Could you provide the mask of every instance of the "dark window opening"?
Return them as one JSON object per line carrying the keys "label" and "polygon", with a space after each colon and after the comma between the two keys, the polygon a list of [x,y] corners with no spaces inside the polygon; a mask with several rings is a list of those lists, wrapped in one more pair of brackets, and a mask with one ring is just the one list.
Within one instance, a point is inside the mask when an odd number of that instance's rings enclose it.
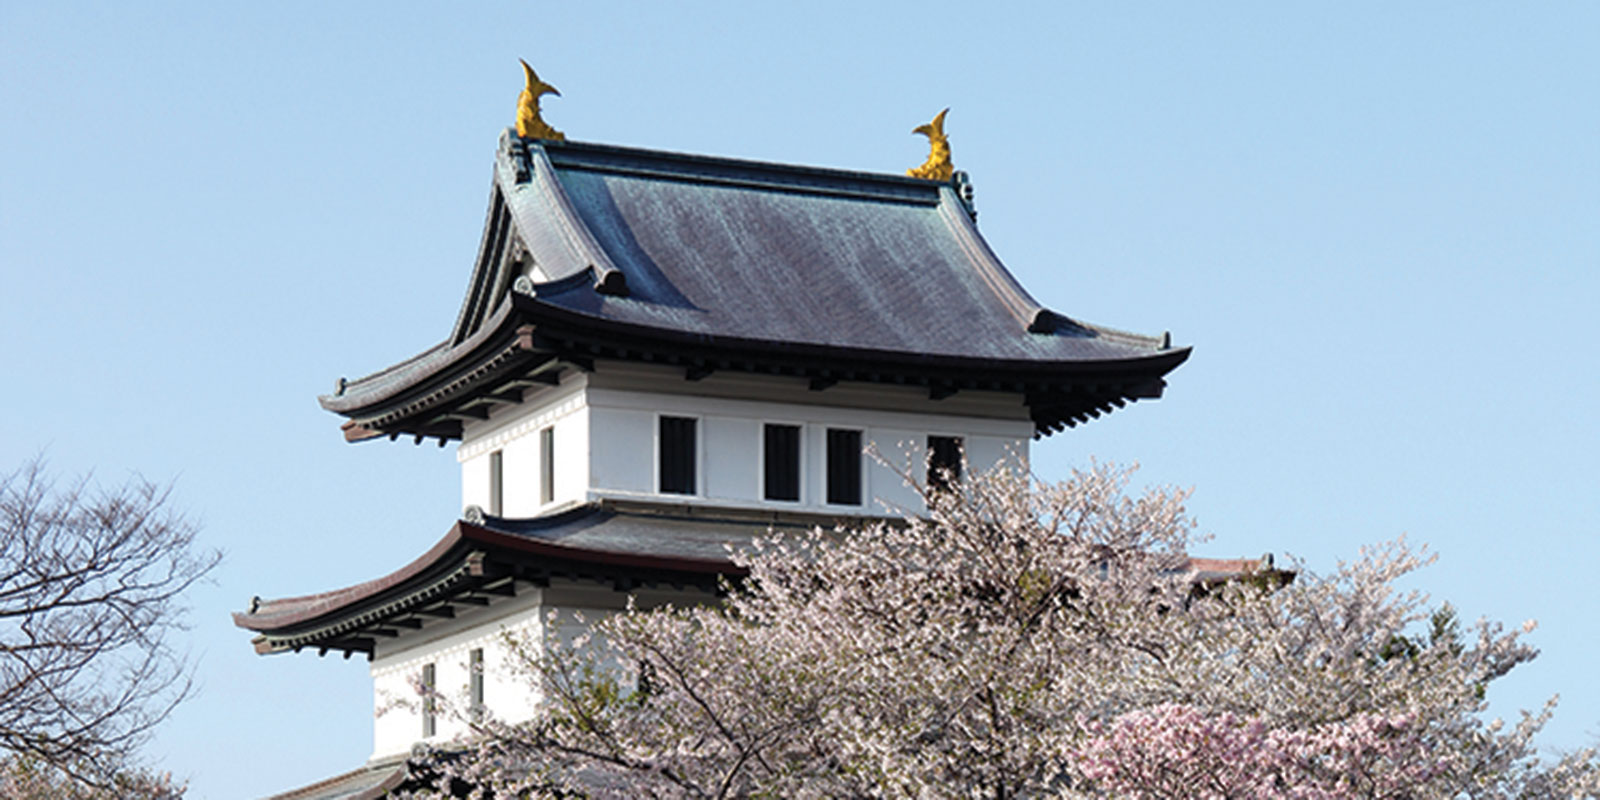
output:
{"label": "dark window opening", "polygon": [[469,651],[469,670],[470,704],[472,713],[476,716],[481,715],[484,707],[485,699],[483,670],[484,666],[483,648],[474,648]]}
{"label": "dark window opening", "polygon": [[422,736],[425,738],[434,736],[436,732],[436,700],[434,696],[436,689],[436,671],[434,663],[428,663],[423,666],[422,673],[422,683],[425,690],[422,702]]}
{"label": "dark window opening", "polygon": [[862,451],[860,430],[828,429],[827,434],[827,503],[841,505],[860,505],[862,501],[861,458]]}
{"label": "dark window opening", "polygon": [[504,486],[503,459],[503,452],[496,450],[489,455],[489,472],[490,494],[488,502],[488,514],[492,516],[503,516]]}
{"label": "dark window opening", "polygon": [[764,495],[767,500],[798,501],[800,497],[801,428],[797,425],[767,424],[764,428]]}
{"label": "dark window opening", "polygon": [[552,426],[540,430],[540,504],[549,504],[554,498],[555,478],[554,474],[555,462],[554,439],[554,430]]}
{"label": "dark window opening", "polygon": [[659,422],[659,491],[663,493],[692,494],[696,493],[696,418],[661,416]]}
{"label": "dark window opening", "polygon": [[961,437],[943,436],[929,436],[928,441],[927,483],[930,488],[947,489],[960,479],[962,466],[963,442]]}

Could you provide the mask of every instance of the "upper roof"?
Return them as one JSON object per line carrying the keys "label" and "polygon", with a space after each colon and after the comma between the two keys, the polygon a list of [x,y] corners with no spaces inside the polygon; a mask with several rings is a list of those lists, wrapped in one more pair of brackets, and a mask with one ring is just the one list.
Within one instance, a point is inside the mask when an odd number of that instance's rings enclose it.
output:
{"label": "upper roof", "polygon": [[[678,156],[589,145],[534,146],[535,175],[557,182],[579,222],[599,249],[562,264],[563,248],[552,247],[538,263],[563,276],[582,270],[587,262],[626,275],[627,296],[604,295],[582,281],[558,281],[534,288],[538,303],[596,319],[699,336],[936,356],[1023,361],[1070,361],[1143,358],[1161,350],[1161,340],[1093,328],[1062,319],[1040,319],[1046,311],[1021,288],[988,249],[951,185],[889,175],[867,175]],[[543,190],[541,216],[552,219],[564,210]]]}
{"label": "upper roof", "polygon": [[354,436],[399,432],[446,438],[459,434],[459,420],[440,416],[484,392],[504,392],[506,374],[575,365],[597,356],[675,363],[695,372],[731,369],[798,375],[824,385],[837,380],[871,380],[927,386],[935,398],[968,388],[1024,393],[1041,432],[1049,432],[1135,398],[1159,396],[1164,375],[1188,357],[1189,348],[1171,348],[1168,338],[1129,334],[1085,323],[1043,309],[1015,280],[984,242],[956,183],[576,143],[521,139],[508,131],[500,142],[488,217],[473,278],[450,338],[404,362],[341,386],[321,402],[361,426]]}

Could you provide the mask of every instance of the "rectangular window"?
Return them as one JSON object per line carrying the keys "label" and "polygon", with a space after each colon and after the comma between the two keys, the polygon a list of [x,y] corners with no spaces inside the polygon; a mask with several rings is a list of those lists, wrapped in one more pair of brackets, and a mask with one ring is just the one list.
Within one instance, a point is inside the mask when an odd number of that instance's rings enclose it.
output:
{"label": "rectangular window", "polygon": [[663,493],[696,494],[696,418],[661,416],[659,420],[659,491]]}
{"label": "rectangular window", "polygon": [[489,454],[489,485],[488,514],[492,516],[503,516],[503,489],[504,485],[503,462],[503,452],[498,450]]}
{"label": "rectangular window", "polygon": [[827,434],[827,503],[841,505],[860,505],[862,501],[861,478],[861,461],[862,455],[861,434],[860,430],[828,429]]}
{"label": "rectangular window", "polygon": [[422,736],[425,738],[434,736],[436,732],[436,702],[433,694],[436,689],[436,673],[435,664],[429,662],[422,667],[422,684],[426,691],[422,701]]}
{"label": "rectangular window", "polygon": [[945,436],[928,436],[927,485],[932,488],[947,489],[961,478],[963,442],[961,437]]}
{"label": "rectangular window", "polygon": [[801,429],[799,425],[765,424],[764,429],[763,462],[764,466],[764,497],[769,500],[796,501],[800,500],[800,465]]}
{"label": "rectangular window", "polygon": [[555,465],[554,432],[553,427],[546,427],[540,431],[540,491],[539,498],[541,504],[547,504],[553,501],[555,485]]}
{"label": "rectangular window", "polygon": [[482,648],[474,648],[469,651],[469,679],[471,712],[476,716],[481,714],[484,707],[484,661]]}

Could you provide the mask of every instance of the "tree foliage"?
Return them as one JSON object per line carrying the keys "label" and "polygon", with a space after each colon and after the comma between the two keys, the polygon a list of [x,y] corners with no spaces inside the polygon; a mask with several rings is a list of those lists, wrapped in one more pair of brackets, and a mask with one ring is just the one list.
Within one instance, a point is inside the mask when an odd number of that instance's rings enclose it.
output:
{"label": "tree foliage", "polygon": [[43,462],[37,459],[0,478],[0,751],[8,752],[6,790],[69,776],[70,782],[107,791],[128,778],[129,758],[150,733],[191,691],[191,672],[184,655],[175,648],[173,637],[185,628],[181,594],[218,564],[219,555],[196,548],[197,527],[171,508],[167,490],[138,478],[113,488],[97,488],[86,478],[62,486],[48,476]]}
{"label": "tree foliage", "polygon": [[1134,797],[1410,798],[1596,796],[1594,753],[1580,753],[1553,769],[1540,766],[1531,740],[1549,711],[1507,725],[1484,720],[1486,686],[1536,654],[1517,631],[1486,621],[1463,627],[1448,607],[1394,585],[1429,559],[1400,542],[1373,549],[1329,574],[1262,572],[1211,585],[1198,583],[1187,556],[1197,539],[1180,490],[1127,494],[1128,471],[1099,467],[1052,486],[1006,470],[966,479],[950,490],[923,489],[928,513],[851,529],[772,537],[735,559],[750,575],[720,606],[622,613],[599,622],[592,637],[517,642],[527,673],[546,702],[540,717],[519,724],[474,717],[469,754],[433,763],[446,779],[522,796],[667,797]]}
{"label": "tree foliage", "polygon": [[23,757],[0,761],[0,800],[181,800],[187,787],[174,781],[170,774],[159,774],[139,769],[127,769],[105,776],[94,784],[86,783],[73,776],[93,769],[64,769]]}

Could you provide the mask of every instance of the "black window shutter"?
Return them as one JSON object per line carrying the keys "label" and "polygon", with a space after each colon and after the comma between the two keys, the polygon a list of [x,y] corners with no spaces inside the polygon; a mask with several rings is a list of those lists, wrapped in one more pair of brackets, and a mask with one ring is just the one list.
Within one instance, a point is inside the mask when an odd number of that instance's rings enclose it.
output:
{"label": "black window shutter", "polygon": [[555,466],[554,433],[553,427],[548,427],[540,430],[540,504],[549,504],[554,498],[554,472]]}
{"label": "black window shutter", "polygon": [[491,453],[489,458],[490,484],[490,492],[488,514],[492,516],[504,516],[504,488],[503,451],[497,450]]}
{"label": "black window shutter", "polygon": [[861,431],[852,430],[828,429],[827,434],[827,503],[842,505],[861,505]]}
{"label": "black window shutter", "polygon": [[659,491],[665,493],[694,494],[696,490],[696,455],[695,451],[696,437],[696,419],[692,418],[661,416],[660,420],[659,439]]}
{"label": "black window shutter", "polygon": [[[422,708],[423,737],[433,737],[436,733],[436,699],[430,695],[423,697]],[[422,675],[422,684],[431,692],[436,690],[436,669],[434,663],[428,663],[423,666]]]}
{"label": "black window shutter", "polygon": [[767,424],[764,428],[764,497],[769,500],[796,501],[800,500],[800,458],[801,428],[795,425]]}
{"label": "black window shutter", "polygon": [[928,441],[928,459],[927,482],[930,487],[941,488],[948,488],[950,482],[958,481],[961,476],[962,453],[963,445],[961,437],[943,436],[929,436]]}
{"label": "black window shutter", "polygon": [[469,679],[471,711],[475,714],[481,713],[485,702],[484,660],[482,648],[474,648],[469,651]]}

